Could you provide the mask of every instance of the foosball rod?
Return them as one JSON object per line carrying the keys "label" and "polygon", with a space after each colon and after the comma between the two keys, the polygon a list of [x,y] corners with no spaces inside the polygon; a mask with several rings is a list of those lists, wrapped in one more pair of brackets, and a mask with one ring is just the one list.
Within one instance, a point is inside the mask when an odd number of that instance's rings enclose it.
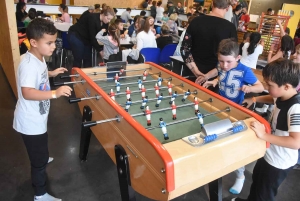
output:
{"label": "foosball rod", "polygon": [[[182,87],[185,85],[182,83],[178,85],[174,85],[171,87],[176,87],[177,86]],[[117,95],[123,95],[127,93],[125,92],[121,92],[119,93],[115,94]],[[141,93],[141,91],[139,90],[135,91],[130,92],[132,93]],[[151,88],[149,89],[146,90],[148,91],[154,91],[157,89]],[[159,90],[164,89],[168,89],[168,87],[160,87]]]}
{"label": "foosball rod", "polygon": [[100,99],[100,96],[98,95],[90,97],[78,98],[70,98],[69,101],[70,105],[71,103],[75,103],[85,100],[95,99],[98,100]]}
{"label": "foosball rod", "polygon": [[82,125],[84,127],[90,127],[94,126],[98,124],[110,122],[115,121],[119,122],[121,121],[121,117],[117,116],[116,118],[112,118],[103,120],[95,121],[91,121],[83,122]]}
{"label": "foosball rod", "polygon": [[[133,101],[132,104],[139,103],[143,102],[143,100],[139,100],[137,101]],[[171,95],[167,96],[163,96],[163,99],[167,98],[171,98],[173,96]],[[153,99],[148,99],[148,102],[151,101],[157,100],[157,98],[151,98]],[[198,93],[196,89],[193,93],[192,91],[191,94],[197,94]],[[177,96],[183,96],[186,94],[177,94]],[[118,104],[121,106],[125,106],[125,104]]]}
{"label": "foosball rod", "polygon": [[[100,72],[96,72],[88,73],[85,75],[95,75],[93,76],[101,74],[116,73],[131,72],[143,70],[147,70],[147,69],[151,70],[153,68],[151,67],[147,68],[142,68],[129,70],[125,70],[121,71],[122,70],[116,71],[112,71]],[[60,79],[62,79],[74,77],[79,77],[79,76],[78,72],[77,74],[71,75],[64,75],[60,76]]]}
{"label": "foosball rod", "polygon": [[[138,83],[136,82],[131,82],[129,83],[124,83],[120,86],[125,85],[123,86],[128,85],[133,85]],[[157,82],[157,80],[149,80],[145,81],[142,81],[142,84],[145,83]],[[117,85],[108,85],[106,86],[101,87],[101,88],[114,87]],[[172,77],[168,78],[163,79],[163,81],[172,81]]]}
{"label": "foosball rod", "polygon": [[[184,119],[171,122],[166,124],[168,126],[176,124],[181,123],[192,120],[197,119],[198,119],[197,115],[196,117],[192,117]],[[224,112],[228,112],[230,111],[230,107],[225,108],[227,109],[217,111],[212,113],[207,114],[203,114],[203,118],[213,115]],[[151,130],[156,129],[161,127],[159,126],[153,126],[155,127],[144,128],[147,130]]]}

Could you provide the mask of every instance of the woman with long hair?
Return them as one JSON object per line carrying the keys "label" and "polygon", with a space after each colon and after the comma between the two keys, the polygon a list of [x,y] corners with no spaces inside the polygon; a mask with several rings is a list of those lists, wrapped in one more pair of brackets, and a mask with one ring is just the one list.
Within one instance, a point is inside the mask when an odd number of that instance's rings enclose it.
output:
{"label": "woman with long hair", "polygon": [[26,11],[26,3],[22,2],[20,2],[16,4],[16,20],[21,22],[25,21],[24,20],[27,16],[28,15]]}
{"label": "woman with long hair", "polygon": [[62,16],[58,18],[63,22],[70,23],[70,15],[68,13],[68,7],[64,4],[60,4],[58,9],[62,14]]}
{"label": "woman with long hair", "polygon": [[136,47],[139,51],[140,50],[147,47],[154,47],[156,48],[157,46],[155,38],[155,36],[151,30],[151,29],[148,17],[146,20],[139,18],[138,21],[138,26],[137,43]]}

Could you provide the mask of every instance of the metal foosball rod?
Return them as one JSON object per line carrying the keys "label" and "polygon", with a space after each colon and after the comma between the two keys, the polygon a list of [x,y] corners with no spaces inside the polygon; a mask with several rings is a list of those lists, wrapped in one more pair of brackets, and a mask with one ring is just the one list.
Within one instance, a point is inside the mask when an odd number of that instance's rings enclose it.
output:
{"label": "metal foosball rod", "polygon": [[[95,75],[93,76],[101,74],[115,73],[119,73],[120,75],[124,73],[122,72],[131,72],[145,70],[152,70],[152,67],[148,67],[150,68],[143,68],[128,70],[121,69],[118,71],[114,71],[98,72],[86,73],[86,75]],[[77,74],[71,75],[66,75],[60,76],[60,79],[62,79],[74,77],[79,77],[79,76],[78,72]]]}
{"label": "metal foosball rod", "polygon": [[98,100],[100,99],[100,96],[99,95],[95,95],[95,96],[80,98],[70,98],[69,101],[70,105],[71,103],[75,103],[85,100],[95,99]]}
{"label": "metal foosball rod", "polygon": [[[174,125],[177,124],[192,120],[197,119],[198,119],[197,115],[196,117],[192,117],[184,119],[171,122],[166,124],[166,126]],[[228,112],[230,111],[230,107],[225,108],[227,109],[217,111],[212,113],[207,114],[203,114],[202,116],[203,118],[213,115],[224,112]],[[156,129],[161,127],[159,126],[153,126],[155,127],[144,128],[147,130],[151,130]]]}
{"label": "metal foosball rod", "polygon": [[121,121],[121,117],[119,116],[115,117],[117,118],[112,118],[103,120],[95,121],[91,121],[83,122],[82,125],[84,127],[90,127],[94,126],[98,124],[110,122],[115,121],[119,122]]}

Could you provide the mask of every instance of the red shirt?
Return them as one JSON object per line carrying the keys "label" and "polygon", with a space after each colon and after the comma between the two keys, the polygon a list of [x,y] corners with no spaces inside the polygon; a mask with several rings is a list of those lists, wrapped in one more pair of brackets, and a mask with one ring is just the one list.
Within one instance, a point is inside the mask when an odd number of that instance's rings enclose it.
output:
{"label": "red shirt", "polygon": [[[250,16],[247,14],[243,14],[245,15],[242,15],[240,20],[245,22],[246,23],[250,22]],[[247,26],[245,26],[245,29],[247,29]]]}

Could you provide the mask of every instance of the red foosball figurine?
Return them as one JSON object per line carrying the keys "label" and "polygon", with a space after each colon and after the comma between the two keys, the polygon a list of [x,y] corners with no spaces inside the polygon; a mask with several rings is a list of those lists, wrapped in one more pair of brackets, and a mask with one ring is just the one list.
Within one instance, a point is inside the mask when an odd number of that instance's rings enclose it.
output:
{"label": "red foosball figurine", "polygon": [[115,100],[115,94],[112,88],[111,91],[109,95],[110,95],[111,99]]}
{"label": "red foosball figurine", "polygon": [[145,114],[146,116],[147,122],[147,126],[151,126],[151,109],[150,111],[149,106],[146,106]]}
{"label": "red foosball figurine", "polygon": [[171,106],[172,110],[173,120],[176,120],[177,116],[176,118],[176,110],[177,106],[176,106],[174,101],[173,101]]}
{"label": "red foosball figurine", "polygon": [[128,86],[125,91],[127,100],[131,99],[130,98],[131,92]]}

